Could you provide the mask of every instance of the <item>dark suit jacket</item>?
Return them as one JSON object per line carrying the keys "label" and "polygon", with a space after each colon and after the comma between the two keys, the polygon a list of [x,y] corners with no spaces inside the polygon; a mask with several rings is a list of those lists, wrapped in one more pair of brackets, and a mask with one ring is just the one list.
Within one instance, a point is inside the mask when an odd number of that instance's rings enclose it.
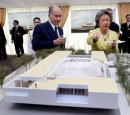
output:
{"label": "dark suit jacket", "polygon": [[0,27],[0,46],[5,45],[6,41],[5,35],[2,27]]}
{"label": "dark suit jacket", "polygon": [[[33,35],[33,39],[32,42],[33,48],[35,51],[38,50],[48,48],[46,49],[50,48],[54,48],[55,46],[53,42],[53,40],[57,39],[57,37],[50,23],[49,22],[48,20],[47,22],[37,25],[34,29]],[[63,31],[62,28],[58,27],[59,34],[62,35],[63,35]]]}
{"label": "dark suit jacket", "polygon": [[17,43],[23,43],[23,36],[25,33],[24,29],[22,28],[24,27],[18,26],[17,31],[17,32],[21,34],[19,36],[18,34],[15,38],[15,27],[12,28],[12,40]]}
{"label": "dark suit jacket", "polygon": [[[119,33],[119,27],[117,23],[116,25],[116,23],[112,21],[110,25],[109,29],[116,32],[117,33]],[[95,28],[98,28],[100,26],[96,25]]]}
{"label": "dark suit jacket", "polygon": [[[128,31],[127,23],[123,23],[121,26],[122,35],[122,39],[126,41],[130,40],[130,31],[129,29]],[[130,27],[128,28],[130,29]]]}

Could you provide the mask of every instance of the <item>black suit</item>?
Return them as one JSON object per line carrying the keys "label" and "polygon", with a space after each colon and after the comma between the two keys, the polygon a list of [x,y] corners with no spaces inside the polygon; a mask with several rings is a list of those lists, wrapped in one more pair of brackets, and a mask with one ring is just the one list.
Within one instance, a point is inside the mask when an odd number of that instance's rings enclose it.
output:
{"label": "black suit", "polygon": [[[24,27],[18,26],[17,30],[14,26],[12,29],[12,40],[14,41],[15,49],[17,56],[20,57],[20,51],[22,55],[23,53],[24,55],[23,42],[23,36],[25,33],[25,32],[23,28]],[[20,33],[20,35],[16,34],[19,33]]]}
{"label": "black suit", "polygon": [[130,53],[130,24],[128,28],[127,23],[123,23],[121,26],[122,36],[122,40],[126,41],[123,43],[123,52],[126,53],[126,52]]}
{"label": "black suit", "polygon": [[3,58],[6,59],[7,59],[6,48],[5,49],[6,40],[4,32],[2,27],[0,27],[0,59],[1,61],[2,57],[3,54]]}
{"label": "black suit", "polygon": [[[54,31],[54,30],[48,20],[47,22],[37,25],[34,29],[33,35],[32,46],[33,44],[33,48],[36,52],[36,50],[45,49],[54,48],[55,46],[53,42],[53,40],[57,39],[57,36],[55,32]],[[59,34],[62,35],[63,35],[63,31],[62,28],[58,27]]]}

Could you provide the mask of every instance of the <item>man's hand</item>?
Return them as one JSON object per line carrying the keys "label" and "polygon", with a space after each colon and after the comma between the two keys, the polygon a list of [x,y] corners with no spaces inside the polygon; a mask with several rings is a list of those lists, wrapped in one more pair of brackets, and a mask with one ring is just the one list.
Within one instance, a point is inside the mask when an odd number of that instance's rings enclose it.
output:
{"label": "man's hand", "polygon": [[20,36],[20,33],[18,31],[17,34],[18,35]]}
{"label": "man's hand", "polygon": [[65,44],[66,43],[66,39],[61,38],[57,38],[57,39],[53,41],[54,45],[58,45]]}

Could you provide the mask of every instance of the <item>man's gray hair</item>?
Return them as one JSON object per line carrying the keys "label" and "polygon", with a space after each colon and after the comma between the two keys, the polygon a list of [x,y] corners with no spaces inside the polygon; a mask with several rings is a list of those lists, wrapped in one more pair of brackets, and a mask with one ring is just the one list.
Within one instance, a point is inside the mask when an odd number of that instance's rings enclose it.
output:
{"label": "man's gray hair", "polygon": [[50,16],[52,14],[54,7],[56,7],[61,8],[58,6],[50,6],[49,9],[48,15]]}
{"label": "man's gray hair", "polygon": [[50,16],[53,10],[54,6],[50,6],[49,9],[48,15]]}
{"label": "man's gray hair", "polygon": [[107,11],[109,10],[103,9],[105,10],[100,10],[96,15],[95,19],[96,25],[100,26],[99,25],[99,21],[102,15],[108,15],[110,19],[110,24],[112,21],[112,15]]}

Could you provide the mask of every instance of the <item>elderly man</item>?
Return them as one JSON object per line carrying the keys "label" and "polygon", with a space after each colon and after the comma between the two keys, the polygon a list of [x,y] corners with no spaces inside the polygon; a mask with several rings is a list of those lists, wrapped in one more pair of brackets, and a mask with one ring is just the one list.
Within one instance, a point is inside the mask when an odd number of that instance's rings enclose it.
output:
{"label": "elderly man", "polygon": [[63,32],[62,28],[61,28],[57,25],[60,23],[62,15],[62,12],[60,8],[56,6],[52,6],[51,8],[50,6],[48,17],[49,17],[49,21],[46,22],[38,25],[34,28],[33,37],[32,43],[33,47],[33,48],[35,51],[38,50],[47,48],[47,49],[56,47],[57,46],[62,46],[60,47],[64,48],[64,45],[66,41],[66,40],[60,37],[63,36]]}

